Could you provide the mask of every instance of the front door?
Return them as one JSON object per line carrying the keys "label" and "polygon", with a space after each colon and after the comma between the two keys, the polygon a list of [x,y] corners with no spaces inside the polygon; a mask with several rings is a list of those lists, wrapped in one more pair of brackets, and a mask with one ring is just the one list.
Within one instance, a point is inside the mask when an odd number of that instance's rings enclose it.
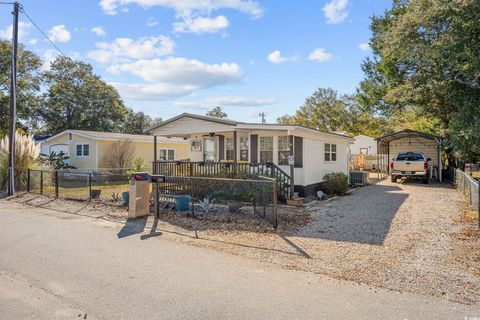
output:
{"label": "front door", "polygon": [[215,142],[213,138],[204,138],[203,141],[203,160],[206,161],[214,161],[216,160],[215,155]]}

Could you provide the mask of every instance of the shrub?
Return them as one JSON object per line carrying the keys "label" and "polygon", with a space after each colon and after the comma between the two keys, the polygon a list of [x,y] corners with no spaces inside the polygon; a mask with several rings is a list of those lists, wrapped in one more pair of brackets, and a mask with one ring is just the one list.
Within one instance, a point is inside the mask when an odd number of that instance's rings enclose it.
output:
{"label": "shrub", "polygon": [[348,177],[342,172],[338,172],[336,173],[331,173],[324,176],[324,180],[323,185],[325,189],[326,193],[330,194],[341,195],[345,195],[348,190]]}
{"label": "shrub", "polygon": [[[15,187],[16,190],[22,190],[26,189],[28,169],[35,165],[38,159],[40,152],[39,146],[35,144],[33,136],[29,135],[24,135],[17,132],[15,134],[15,173],[14,171]],[[9,139],[6,135],[0,142],[0,189],[6,189],[7,185],[9,163],[8,154]]]}

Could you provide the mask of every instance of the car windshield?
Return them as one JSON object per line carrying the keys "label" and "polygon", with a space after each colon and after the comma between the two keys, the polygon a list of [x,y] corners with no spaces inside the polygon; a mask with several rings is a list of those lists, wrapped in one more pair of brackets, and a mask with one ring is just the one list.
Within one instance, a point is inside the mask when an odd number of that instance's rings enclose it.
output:
{"label": "car windshield", "polygon": [[419,153],[402,153],[397,156],[396,161],[423,161],[425,160],[423,155]]}

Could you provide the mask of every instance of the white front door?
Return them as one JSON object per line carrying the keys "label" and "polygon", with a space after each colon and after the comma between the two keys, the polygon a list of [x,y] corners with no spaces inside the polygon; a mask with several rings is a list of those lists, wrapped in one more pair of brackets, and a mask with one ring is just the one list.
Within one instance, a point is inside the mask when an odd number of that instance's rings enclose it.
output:
{"label": "white front door", "polygon": [[203,141],[203,161],[216,161],[215,152],[215,142],[213,138],[204,138]]}

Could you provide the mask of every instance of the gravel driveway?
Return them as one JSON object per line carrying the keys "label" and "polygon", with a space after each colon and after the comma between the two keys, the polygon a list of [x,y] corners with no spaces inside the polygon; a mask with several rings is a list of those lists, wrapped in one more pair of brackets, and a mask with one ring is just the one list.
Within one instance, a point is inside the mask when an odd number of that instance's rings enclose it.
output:
{"label": "gravel driveway", "polygon": [[[275,233],[233,232],[223,233],[203,232],[198,235],[201,240],[188,238],[184,240],[196,246],[209,247],[254,259],[281,265],[286,268],[308,271],[395,290],[427,294],[465,303],[480,303],[480,233],[468,233],[470,238],[462,236],[467,224],[475,230],[474,223],[461,221],[465,203],[462,196],[449,183],[424,185],[416,182],[395,183],[385,180],[376,184],[357,189],[349,195],[326,202],[315,202],[303,209],[310,212],[312,218],[306,226],[294,232]],[[464,247],[467,239],[469,246]]]}

